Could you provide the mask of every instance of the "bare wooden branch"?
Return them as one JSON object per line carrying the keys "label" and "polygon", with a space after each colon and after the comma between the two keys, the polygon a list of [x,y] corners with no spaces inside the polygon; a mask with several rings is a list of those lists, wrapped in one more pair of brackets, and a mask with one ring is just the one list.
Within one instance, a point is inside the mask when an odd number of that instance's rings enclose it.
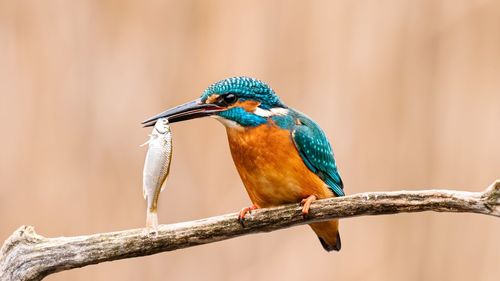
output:
{"label": "bare wooden branch", "polygon": [[319,200],[311,205],[309,219],[303,220],[301,213],[301,207],[297,204],[257,210],[247,217],[244,228],[239,224],[236,213],[194,221],[160,226],[158,237],[146,235],[143,229],[139,229],[72,237],[47,238],[36,234],[32,226],[22,226],[7,239],[0,250],[0,281],[21,280],[40,280],[52,273],[104,262],[133,257],[144,256],[228,239],[253,233],[268,232],[293,226],[337,218],[345,218],[359,216],[431,211],[442,212],[462,212],[482,214],[500,217],[500,180],[496,182],[483,192],[467,192],[448,190],[406,191],[362,193],[344,197]]}

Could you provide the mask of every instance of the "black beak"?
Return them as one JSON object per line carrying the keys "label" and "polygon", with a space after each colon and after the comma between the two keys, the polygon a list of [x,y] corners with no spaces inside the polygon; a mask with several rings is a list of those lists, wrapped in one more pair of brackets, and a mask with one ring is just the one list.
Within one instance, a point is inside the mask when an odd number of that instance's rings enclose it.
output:
{"label": "black beak", "polygon": [[193,101],[183,104],[167,110],[142,122],[145,127],[149,127],[154,126],[156,120],[160,118],[168,118],[169,123],[173,123],[186,120],[207,116],[208,116],[221,111],[226,108],[212,104],[208,104],[201,102],[201,98]]}

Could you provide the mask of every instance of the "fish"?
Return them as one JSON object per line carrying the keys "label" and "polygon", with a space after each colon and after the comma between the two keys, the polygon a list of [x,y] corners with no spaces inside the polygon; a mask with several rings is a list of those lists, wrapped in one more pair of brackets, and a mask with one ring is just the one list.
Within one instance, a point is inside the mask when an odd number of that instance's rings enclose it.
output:
{"label": "fish", "polygon": [[148,150],[145,159],[143,174],[143,196],[147,203],[146,227],[148,234],[153,232],[158,236],[158,214],[157,216],[158,199],[161,191],[165,188],[164,184],[169,174],[172,155],[172,135],[169,123],[167,118],[160,118],[156,122],[149,139],[144,145],[148,144]]}

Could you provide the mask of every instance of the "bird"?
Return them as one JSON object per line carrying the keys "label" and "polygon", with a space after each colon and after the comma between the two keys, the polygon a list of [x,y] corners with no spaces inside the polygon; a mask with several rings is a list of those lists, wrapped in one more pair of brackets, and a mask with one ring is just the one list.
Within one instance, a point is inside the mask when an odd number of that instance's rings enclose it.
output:
{"label": "bird", "polygon": [[[269,85],[255,78],[241,76],[223,79],[209,86],[198,99],[169,109],[142,122],[146,126],[152,126],[158,118],[166,118],[172,123],[203,117],[213,117],[225,126],[232,158],[253,206],[242,208],[237,218],[243,223],[246,214],[258,208],[265,208],[299,202],[302,206],[302,215],[307,218],[312,201],[319,199],[344,196],[343,183],[338,170],[331,145],[324,132],[316,122],[301,112],[285,105]],[[340,251],[341,245],[338,219],[329,221],[309,223],[309,225],[318,237],[323,248],[327,251]]]}

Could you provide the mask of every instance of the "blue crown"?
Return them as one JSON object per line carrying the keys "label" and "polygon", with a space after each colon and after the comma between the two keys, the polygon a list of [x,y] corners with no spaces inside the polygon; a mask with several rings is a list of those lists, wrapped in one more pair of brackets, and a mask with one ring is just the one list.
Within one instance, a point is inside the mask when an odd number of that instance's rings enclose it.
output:
{"label": "blue crown", "polygon": [[203,93],[201,97],[202,101],[204,101],[210,96],[214,94],[222,95],[232,93],[242,100],[255,100],[261,103],[261,107],[264,109],[269,109],[275,107],[284,107],[284,105],[275,93],[268,85],[261,81],[250,77],[231,77],[233,78],[228,78],[215,83],[208,87]]}

